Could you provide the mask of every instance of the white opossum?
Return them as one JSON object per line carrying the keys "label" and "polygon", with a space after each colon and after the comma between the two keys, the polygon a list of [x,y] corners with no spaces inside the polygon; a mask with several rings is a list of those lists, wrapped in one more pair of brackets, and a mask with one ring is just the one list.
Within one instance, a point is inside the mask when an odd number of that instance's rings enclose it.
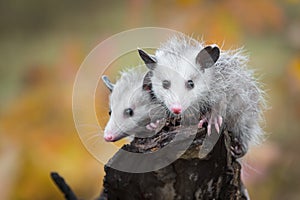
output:
{"label": "white opossum", "polygon": [[186,36],[179,35],[172,38],[164,44],[156,51],[155,55],[150,55],[139,48],[139,53],[146,65],[153,73],[151,78],[152,88],[155,95],[173,114],[183,116],[187,114],[197,115],[197,113],[202,115],[198,127],[202,127],[203,123],[208,122],[207,130],[209,135],[211,130],[211,124],[214,124],[218,133],[223,122],[230,132],[232,132],[240,147],[242,156],[247,150],[249,144],[256,144],[260,142],[263,132],[259,124],[262,117],[262,107],[264,103],[263,93],[257,81],[253,76],[253,71],[245,68],[249,58],[245,57],[241,49],[225,51],[221,51],[216,45],[204,46],[204,44]]}
{"label": "white opossum", "polygon": [[110,99],[110,118],[104,130],[104,139],[108,142],[115,142],[129,135],[134,135],[138,137],[148,137],[157,132],[163,123],[164,115],[166,114],[166,110],[162,105],[157,102],[151,93],[151,85],[148,79],[151,72],[146,73],[144,69],[138,68],[131,69],[121,72],[121,77],[114,85],[110,82],[107,76],[102,76],[102,80],[111,92]]}

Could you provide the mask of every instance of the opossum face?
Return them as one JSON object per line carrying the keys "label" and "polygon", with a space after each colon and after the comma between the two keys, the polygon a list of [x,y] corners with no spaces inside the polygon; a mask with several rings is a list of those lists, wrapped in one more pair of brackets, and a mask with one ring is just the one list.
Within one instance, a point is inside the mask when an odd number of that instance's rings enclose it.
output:
{"label": "opossum face", "polygon": [[155,57],[148,55],[140,50],[140,54],[147,65],[153,72],[152,83],[153,90],[158,99],[163,102],[172,113],[177,115],[186,112],[194,112],[198,110],[195,106],[198,100],[205,97],[210,89],[209,85],[212,78],[212,72],[209,70],[205,70],[213,65],[217,60],[219,56],[219,50],[217,47],[207,46],[199,52],[192,50],[185,52],[175,53],[177,52],[167,52],[159,51]]}
{"label": "opossum face", "polygon": [[110,118],[105,128],[104,133],[104,139],[109,142],[113,142],[121,139],[127,136],[141,131],[145,129],[145,125],[141,122],[149,117],[147,110],[151,107],[150,102],[150,95],[146,91],[142,89],[142,81],[143,77],[139,73],[133,74],[128,74],[124,73],[124,75],[120,79],[115,85],[111,87],[112,94],[110,96]]}
{"label": "opossum face", "polygon": [[196,111],[197,107],[193,107],[201,95],[205,95],[209,89],[209,85],[210,77],[203,76],[203,73],[197,69],[194,68],[191,64],[183,62],[178,62],[176,66],[180,66],[186,69],[183,71],[176,67],[171,66],[167,66],[158,64],[156,68],[153,71],[152,84],[153,90],[158,99],[164,103],[170,112],[176,115],[188,112]]}
{"label": "opossum face", "polygon": [[121,139],[122,138],[133,134],[142,127],[139,122],[147,117],[147,113],[145,113],[146,108],[144,107],[147,105],[141,105],[139,101],[136,101],[135,97],[131,97],[125,94],[124,94],[121,99],[113,99],[114,95],[111,96],[110,110],[111,108],[110,118],[105,128],[104,133],[104,139],[109,142],[113,142]]}

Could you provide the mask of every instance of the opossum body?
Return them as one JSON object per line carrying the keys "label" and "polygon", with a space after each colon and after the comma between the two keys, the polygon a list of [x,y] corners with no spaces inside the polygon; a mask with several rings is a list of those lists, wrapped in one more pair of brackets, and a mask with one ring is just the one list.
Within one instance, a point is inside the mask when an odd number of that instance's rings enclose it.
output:
{"label": "opossum body", "polygon": [[204,46],[204,44],[186,36],[179,35],[170,39],[157,50],[155,56],[147,54],[144,50],[139,50],[140,55],[149,69],[154,73],[151,78],[152,88],[155,96],[167,107],[169,111],[176,115],[185,116],[191,114],[194,116],[201,113],[200,128],[206,121],[208,124],[208,134],[210,134],[210,127],[213,123],[218,132],[222,122],[230,132],[231,131],[243,150],[242,154],[246,153],[249,144],[256,144],[260,142],[263,132],[259,124],[262,117],[262,107],[264,103],[263,93],[257,81],[253,76],[253,72],[245,67],[249,59],[243,53],[241,49],[225,51],[220,49],[215,45]]}
{"label": "opossum body", "polygon": [[105,84],[111,92],[109,101],[110,103],[110,118],[104,130],[104,139],[108,142],[115,142],[129,135],[134,135],[144,137],[149,136],[155,132],[159,125],[160,120],[164,118],[165,109],[163,108],[161,104],[157,103],[151,94],[151,86],[148,81],[148,77],[151,73],[147,74],[142,68],[136,68],[123,71],[121,74],[120,78],[114,85],[110,82],[107,76],[103,76],[102,79]]}

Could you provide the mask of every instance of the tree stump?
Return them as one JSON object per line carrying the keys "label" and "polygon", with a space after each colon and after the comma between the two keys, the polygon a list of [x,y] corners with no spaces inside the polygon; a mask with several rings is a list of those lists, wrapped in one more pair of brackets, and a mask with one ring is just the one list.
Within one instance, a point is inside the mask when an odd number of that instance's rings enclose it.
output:
{"label": "tree stump", "polygon": [[[110,167],[106,164],[105,169],[106,174],[103,183],[104,188],[99,199],[125,200],[146,199],[152,200],[169,199],[175,200],[186,199],[249,199],[248,193],[241,180],[241,165],[231,153],[231,134],[226,130],[222,132],[216,144],[208,155],[204,158],[198,158],[199,150],[203,144],[206,133],[206,129],[199,129],[192,143],[182,156],[172,163],[165,167],[156,171],[141,173],[131,173],[119,171]],[[171,143],[177,130],[164,130],[150,138],[136,138],[129,144],[123,146],[122,149],[130,152],[141,153],[148,153],[153,151],[153,149],[159,149]],[[123,159],[118,151],[108,163],[118,162]],[[138,165],[140,163],[133,163]]]}

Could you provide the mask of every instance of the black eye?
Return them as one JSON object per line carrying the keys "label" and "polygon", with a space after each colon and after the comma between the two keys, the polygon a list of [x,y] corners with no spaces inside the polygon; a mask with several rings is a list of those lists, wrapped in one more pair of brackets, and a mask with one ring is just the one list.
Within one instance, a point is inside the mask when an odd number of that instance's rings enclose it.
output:
{"label": "black eye", "polygon": [[186,87],[189,89],[190,89],[194,88],[194,84],[192,80],[188,80],[186,83]]}
{"label": "black eye", "polygon": [[110,109],[109,112],[109,116],[111,116],[112,111]]}
{"label": "black eye", "polygon": [[162,85],[164,89],[169,89],[171,85],[171,82],[167,80],[163,80]]}
{"label": "black eye", "polygon": [[128,108],[124,110],[124,116],[128,117],[132,117],[134,114],[133,110],[130,108]]}

